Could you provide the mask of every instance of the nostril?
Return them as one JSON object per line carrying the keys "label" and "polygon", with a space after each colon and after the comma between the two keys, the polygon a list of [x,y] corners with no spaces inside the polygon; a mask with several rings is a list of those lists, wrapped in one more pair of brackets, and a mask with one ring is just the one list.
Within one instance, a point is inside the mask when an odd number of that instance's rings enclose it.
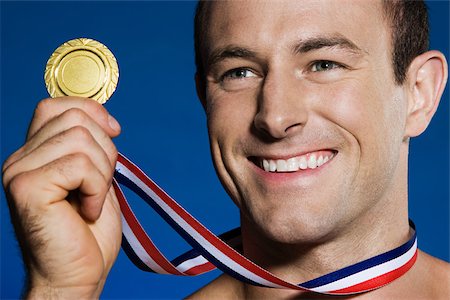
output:
{"label": "nostril", "polygon": [[287,133],[292,129],[296,128],[297,127],[302,127],[302,123],[298,123],[294,124],[286,128],[285,131]]}
{"label": "nostril", "polygon": [[278,119],[270,120],[268,118],[256,117],[254,121],[255,128],[263,134],[275,139],[281,139],[287,136],[287,128],[282,124],[282,120],[276,120]]}
{"label": "nostril", "polygon": [[276,140],[282,139],[287,137],[292,134],[300,130],[306,123],[306,118],[301,119],[298,115],[301,115],[294,112],[296,111],[287,112],[280,109],[278,110],[273,109],[269,111],[266,109],[258,112],[255,116],[253,124],[256,130],[264,135]]}

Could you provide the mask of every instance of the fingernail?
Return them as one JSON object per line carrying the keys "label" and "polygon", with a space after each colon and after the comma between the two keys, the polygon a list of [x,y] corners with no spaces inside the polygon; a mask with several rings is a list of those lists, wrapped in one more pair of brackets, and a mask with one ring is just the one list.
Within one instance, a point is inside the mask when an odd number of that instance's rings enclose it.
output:
{"label": "fingernail", "polygon": [[115,131],[120,131],[120,124],[118,122],[113,116],[109,115],[108,118],[109,126]]}

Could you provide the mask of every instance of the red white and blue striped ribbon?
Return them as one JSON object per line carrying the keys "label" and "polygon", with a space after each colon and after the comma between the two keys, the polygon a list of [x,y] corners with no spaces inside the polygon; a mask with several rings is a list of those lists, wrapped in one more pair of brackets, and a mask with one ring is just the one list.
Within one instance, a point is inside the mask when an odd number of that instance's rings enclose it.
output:
{"label": "red white and blue striped ribbon", "polygon": [[[217,237],[185,210],[141,170],[123,155],[119,154],[113,185],[120,204],[122,214],[123,236],[122,247],[133,263],[141,269],[146,271],[164,274],[185,275],[189,276],[202,274],[217,268],[239,280],[262,287],[283,288],[309,291],[326,294],[345,295],[366,292],[383,286],[400,277],[412,267],[417,257],[417,239],[413,222],[409,222],[414,230],[414,234],[405,244],[387,252],[312,280],[299,284],[294,284],[281,279],[250,261],[238,252],[241,244],[239,227]],[[194,248],[172,260],[167,259],[158,249],[143,229],[130,207],[119,185],[123,184],[141,197]]]}

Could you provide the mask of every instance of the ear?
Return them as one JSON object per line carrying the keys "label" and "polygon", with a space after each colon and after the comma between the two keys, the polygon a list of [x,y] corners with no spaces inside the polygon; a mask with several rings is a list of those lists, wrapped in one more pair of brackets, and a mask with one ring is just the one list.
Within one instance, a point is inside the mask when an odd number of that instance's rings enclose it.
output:
{"label": "ear", "polygon": [[448,69],[447,62],[443,54],[438,51],[428,51],[415,58],[410,65],[408,70],[406,86],[409,98],[408,103],[408,113],[405,131],[406,137],[414,137],[420,135],[428,126],[438,106],[447,81]]}
{"label": "ear", "polygon": [[197,95],[205,111],[206,111],[206,87],[204,79],[197,73],[196,72],[195,77],[196,89]]}

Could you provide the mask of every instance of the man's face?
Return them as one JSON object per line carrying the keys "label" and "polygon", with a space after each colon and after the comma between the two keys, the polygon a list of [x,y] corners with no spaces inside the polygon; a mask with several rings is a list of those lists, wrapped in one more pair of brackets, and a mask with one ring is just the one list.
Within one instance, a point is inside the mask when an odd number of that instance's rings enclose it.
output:
{"label": "man's face", "polygon": [[212,4],[205,42],[206,64],[206,102],[212,154],[219,177],[229,193],[240,208],[245,222],[272,239],[282,242],[318,241],[339,231],[359,218],[367,220],[389,208],[389,204],[400,191],[406,172],[407,147],[403,136],[406,114],[406,104],[403,88],[395,85],[391,61],[390,35],[383,18],[381,4],[373,1],[245,1],[217,2]]}

